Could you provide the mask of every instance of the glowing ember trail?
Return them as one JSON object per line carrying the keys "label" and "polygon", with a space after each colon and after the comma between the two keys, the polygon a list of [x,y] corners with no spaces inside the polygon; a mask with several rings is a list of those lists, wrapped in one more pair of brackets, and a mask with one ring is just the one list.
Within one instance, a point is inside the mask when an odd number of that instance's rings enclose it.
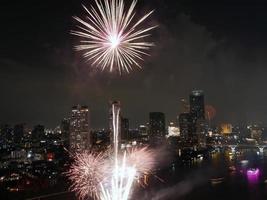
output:
{"label": "glowing ember trail", "polygon": [[152,26],[145,28],[140,28],[140,25],[154,12],[151,11],[143,16],[142,18],[135,20],[136,16],[135,9],[138,0],[133,0],[129,8],[127,9],[123,0],[95,0],[96,6],[91,6],[89,10],[84,6],[83,6],[87,13],[86,21],[78,17],[73,17],[81,24],[77,26],[78,30],[71,31],[71,34],[78,36],[81,38],[80,44],[74,47],[78,51],[83,51],[84,57],[91,61],[93,65],[95,65],[103,70],[107,69],[108,67],[110,72],[117,71],[121,74],[123,72],[129,73],[134,65],[141,68],[139,62],[143,60],[143,55],[148,55],[147,50],[149,50],[153,43],[144,41],[146,37],[151,36],[148,32],[157,26]]}

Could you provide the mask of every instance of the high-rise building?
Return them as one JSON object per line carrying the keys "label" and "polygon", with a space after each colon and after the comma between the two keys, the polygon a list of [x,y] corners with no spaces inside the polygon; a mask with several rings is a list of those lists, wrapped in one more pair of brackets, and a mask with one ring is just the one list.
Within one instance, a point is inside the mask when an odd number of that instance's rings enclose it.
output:
{"label": "high-rise building", "polygon": [[70,147],[70,152],[79,152],[87,150],[91,147],[90,133],[89,118],[89,110],[87,106],[83,106],[77,105],[72,108],[72,111],[70,121],[70,136],[69,140],[70,144],[69,149]]}
{"label": "high-rise building", "polygon": [[63,140],[64,144],[68,149],[69,147],[70,131],[70,118],[64,118],[61,122],[60,128],[61,132],[61,139]]}
{"label": "high-rise building", "polygon": [[208,126],[209,128],[208,124],[205,119],[198,119],[196,123],[196,133],[198,142],[197,142],[199,147],[206,147],[206,141],[208,134]]}
{"label": "high-rise building", "polygon": [[179,116],[180,135],[182,139],[183,137],[184,141],[186,141],[193,136],[194,125],[192,117],[190,113],[181,113]]}
{"label": "high-rise building", "polygon": [[132,138],[130,138],[129,129],[129,119],[125,118],[122,117],[121,120],[121,140],[124,141],[128,141]]}
{"label": "high-rise building", "polygon": [[252,139],[254,139],[259,143],[263,142],[262,141],[262,137],[263,131],[264,130],[261,126],[257,124],[252,124],[254,125],[251,125],[248,127],[250,131],[250,135]]}
{"label": "high-rise building", "polygon": [[121,142],[121,106],[120,101],[112,101],[110,102],[109,113],[109,121],[110,139],[112,145],[114,142],[114,134],[113,129],[115,125],[117,127],[118,135],[116,136],[118,136],[117,140],[119,145]]}
{"label": "high-rise building", "polygon": [[162,143],[163,139],[164,138],[166,134],[165,127],[165,117],[164,113],[158,112],[152,112],[150,113],[149,114],[149,137],[151,142],[155,144]]}
{"label": "high-rise building", "polygon": [[145,125],[140,125],[138,131],[139,131],[139,135],[142,142],[147,143],[149,140],[148,127]]}
{"label": "high-rise building", "polygon": [[168,127],[168,137],[176,137],[180,136],[180,128],[176,126],[173,122],[170,122],[169,126]]}
{"label": "high-rise building", "polygon": [[190,113],[192,117],[195,122],[198,120],[196,119],[205,119],[205,111],[204,98],[204,94],[202,90],[196,90],[192,91],[189,98],[190,98]]}

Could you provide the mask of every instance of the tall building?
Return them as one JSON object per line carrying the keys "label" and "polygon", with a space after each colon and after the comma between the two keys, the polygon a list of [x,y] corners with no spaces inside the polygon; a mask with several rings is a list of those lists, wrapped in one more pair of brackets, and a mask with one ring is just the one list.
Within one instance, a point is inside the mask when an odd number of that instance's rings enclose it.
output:
{"label": "tall building", "polygon": [[91,146],[90,134],[89,117],[89,110],[87,106],[83,106],[77,105],[72,108],[72,111],[70,121],[70,136],[69,140],[70,146],[69,145],[70,151],[71,152],[79,152],[84,151],[90,148]]}
{"label": "tall building", "polygon": [[157,144],[162,142],[163,140],[163,136],[164,138],[166,134],[165,127],[165,117],[164,113],[158,112],[152,112],[150,113],[149,114],[149,133],[150,131],[149,137],[152,143],[153,143]]}
{"label": "tall building", "polygon": [[[114,134],[113,129],[114,125],[117,126],[118,136],[117,141],[118,139],[118,144],[122,143],[121,142],[121,105],[120,101],[112,101],[110,102],[109,113],[109,121],[110,139],[112,145],[114,142]],[[115,116],[114,118],[112,117]]]}
{"label": "tall building", "polygon": [[190,113],[181,113],[179,116],[180,135],[184,140],[185,141],[186,141],[193,136],[193,133],[194,125],[192,117]]}
{"label": "tall building", "polygon": [[204,94],[202,90],[196,90],[192,91],[189,98],[190,98],[190,113],[192,117],[195,122],[198,120],[196,119],[205,119],[205,111],[204,98]]}
{"label": "tall building", "polygon": [[170,122],[169,126],[168,127],[168,137],[176,137],[180,136],[180,128],[176,126],[173,122]]}
{"label": "tall building", "polygon": [[61,132],[61,139],[63,140],[64,144],[68,149],[69,147],[70,131],[70,118],[64,118],[61,122],[60,128]]}
{"label": "tall building", "polygon": [[125,118],[122,117],[121,120],[121,140],[124,141],[128,141],[132,138],[130,138],[129,129],[129,119]]}
{"label": "tall building", "polygon": [[196,123],[196,130],[197,140],[198,140],[197,142],[199,147],[201,147],[205,148],[206,146],[206,142],[208,133],[208,129],[209,127],[207,121],[204,119],[198,119]]}
{"label": "tall building", "polygon": [[138,130],[139,132],[140,138],[142,142],[147,143],[149,140],[148,127],[145,125],[140,125]]}

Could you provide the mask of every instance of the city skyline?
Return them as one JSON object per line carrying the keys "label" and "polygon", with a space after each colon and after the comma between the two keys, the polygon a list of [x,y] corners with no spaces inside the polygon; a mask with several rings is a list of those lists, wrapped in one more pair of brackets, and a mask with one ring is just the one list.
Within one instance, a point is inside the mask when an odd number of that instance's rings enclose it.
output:
{"label": "city skyline", "polygon": [[237,199],[250,200],[267,199],[267,85],[265,84],[267,75],[267,39],[266,35],[267,5],[263,0],[201,0],[152,0],[76,0],[16,1],[4,0],[0,14],[2,22],[0,60],[0,199],[11,200],[46,200],[50,199],[65,200],[160,200],[197,199],[214,200]]}
{"label": "city skyline", "polygon": [[[159,109],[155,109],[154,111],[150,111],[147,113],[139,113],[139,116],[143,116],[141,118],[133,119],[128,117],[130,113],[126,114],[124,110],[129,110],[124,107],[122,102],[122,112],[124,116],[126,116],[130,123],[130,128],[137,128],[141,125],[145,125],[145,124],[149,123],[149,117],[150,113],[157,112],[163,113],[165,116],[165,121],[166,125],[169,123],[174,123],[179,125],[179,114],[187,114],[190,110],[190,100],[192,93],[197,92],[201,92],[201,95],[204,95],[206,100],[206,93],[202,90],[197,89],[190,92],[189,93],[187,98],[183,98],[179,99],[178,104],[177,102],[180,111],[176,113],[176,117],[172,118],[167,113],[163,112]],[[52,122],[53,125],[47,123],[43,120],[37,121],[32,123],[25,121],[17,121],[13,122],[7,121],[0,121],[0,124],[16,125],[25,124],[28,128],[33,127],[36,125],[44,125],[49,129],[58,127],[64,119],[71,119],[72,115],[71,108],[78,106],[83,106],[88,107],[90,113],[92,113],[91,107],[86,104],[76,103],[78,104],[71,105],[65,112],[66,114],[57,121]],[[220,121],[216,120],[217,113],[216,109],[212,105],[204,103],[204,107],[209,112],[213,112],[211,119],[208,119],[208,114],[205,110],[205,118],[209,121],[209,125],[213,127],[219,126],[219,124],[228,123],[240,126],[245,126],[249,124],[260,124],[266,127],[267,122],[253,120],[249,121],[243,121],[235,122],[228,120],[224,120]],[[110,102],[114,101],[114,102],[118,101],[113,99],[106,102],[106,109],[104,113],[101,113],[103,117],[102,122],[105,122],[99,126],[94,125],[95,119],[93,115],[90,119],[91,129],[95,130],[99,129],[110,129]],[[188,111],[184,110],[188,108]],[[215,110],[209,110],[214,108]],[[140,119],[144,119],[143,121]]]}

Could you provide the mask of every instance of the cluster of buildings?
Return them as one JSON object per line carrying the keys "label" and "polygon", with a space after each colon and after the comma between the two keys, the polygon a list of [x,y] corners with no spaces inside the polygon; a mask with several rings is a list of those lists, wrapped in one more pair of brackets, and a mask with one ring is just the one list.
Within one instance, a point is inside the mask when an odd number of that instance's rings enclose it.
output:
{"label": "cluster of buildings", "polygon": [[148,145],[154,147],[161,145],[166,145],[174,149],[190,149],[193,151],[200,151],[217,145],[240,144],[254,144],[254,145],[266,143],[266,129],[262,126],[258,124],[254,124],[243,126],[234,126],[228,123],[224,123],[218,126],[211,127],[211,120],[215,110],[209,109],[205,106],[204,96],[204,92],[200,90],[195,90],[190,93],[189,100],[182,99],[183,110],[173,122],[166,123],[165,114],[161,112],[149,112],[149,121],[133,129],[130,128],[129,119],[122,116],[122,109],[120,101],[112,101],[109,103],[108,116],[108,129],[92,130],[90,123],[90,109],[86,106],[77,105],[72,107],[70,114],[67,118],[63,119],[60,125],[54,129],[47,129],[42,125],[37,125],[30,129],[24,124],[18,124],[13,127],[6,125],[0,125],[0,183],[6,181],[13,180],[15,176],[21,177],[27,175],[27,182],[34,183],[34,177],[49,179],[49,183],[54,184],[56,180],[65,169],[68,164],[70,155],[94,148],[100,151],[112,145],[114,141],[113,134],[113,128],[116,123],[118,132],[117,139],[120,149],[129,148],[136,146]]}

